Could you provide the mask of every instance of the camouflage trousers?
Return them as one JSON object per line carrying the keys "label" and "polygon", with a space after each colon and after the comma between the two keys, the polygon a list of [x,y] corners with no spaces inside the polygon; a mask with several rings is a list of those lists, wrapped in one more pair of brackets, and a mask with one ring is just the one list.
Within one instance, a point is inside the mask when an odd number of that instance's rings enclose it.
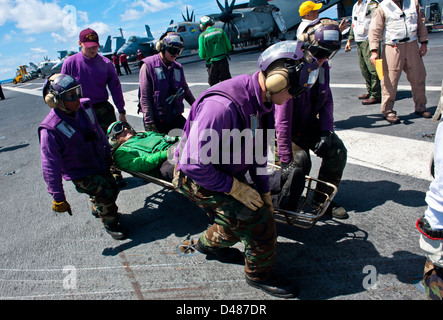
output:
{"label": "camouflage trousers", "polygon": [[268,276],[273,268],[276,250],[276,230],[275,219],[269,210],[264,205],[256,211],[251,210],[235,199],[231,196],[221,192],[216,192],[210,191],[200,186],[191,179],[183,175],[179,176],[179,172],[175,171],[173,183],[179,191],[205,211],[214,223],[200,236],[200,240],[204,246],[223,248],[232,246],[241,240],[245,247],[245,272],[247,277],[254,280],[264,279]]}
{"label": "camouflage trousers", "polygon": [[119,190],[116,184],[115,180],[110,172],[103,174],[93,174],[73,181],[77,191],[80,193],[88,194],[92,203],[92,210],[97,213],[105,225],[114,223],[118,221],[118,208],[116,204],[116,200],[119,193]]}
{"label": "camouflage trousers", "polygon": [[424,270],[424,276],[423,280],[426,294],[429,300],[443,300],[443,268],[437,266],[427,259]]}

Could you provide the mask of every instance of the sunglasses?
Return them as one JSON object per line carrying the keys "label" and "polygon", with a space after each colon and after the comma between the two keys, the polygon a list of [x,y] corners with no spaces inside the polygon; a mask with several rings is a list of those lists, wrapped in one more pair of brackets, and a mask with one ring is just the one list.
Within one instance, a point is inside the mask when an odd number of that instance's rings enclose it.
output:
{"label": "sunglasses", "polygon": [[76,101],[80,98],[82,98],[82,90],[81,85],[79,85],[77,86],[72,88],[68,90],[64,91],[60,93],[60,98],[65,101],[72,102]]}
{"label": "sunglasses", "polygon": [[179,48],[171,46],[166,46],[165,49],[167,52],[174,56],[176,55],[178,56],[182,53],[183,49],[184,48]]}

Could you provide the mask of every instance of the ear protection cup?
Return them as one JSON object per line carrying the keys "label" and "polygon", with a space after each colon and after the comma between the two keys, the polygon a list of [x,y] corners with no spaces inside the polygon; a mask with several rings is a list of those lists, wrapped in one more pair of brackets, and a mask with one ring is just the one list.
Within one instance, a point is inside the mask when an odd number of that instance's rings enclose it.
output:
{"label": "ear protection cup", "polygon": [[48,78],[45,84],[44,93],[45,93],[44,98],[45,103],[51,108],[57,108],[61,107],[63,102],[58,100],[53,93],[50,92],[50,88],[49,88],[52,82],[56,80],[58,78],[59,74],[55,74]]}
{"label": "ear protection cup", "polygon": [[[339,50],[340,48],[342,38],[342,34],[339,28],[339,24],[335,21],[328,18],[322,18],[317,23],[313,25],[307,26],[301,34],[297,38],[301,41],[316,46],[321,46],[329,50]],[[330,32],[326,38],[325,34],[326,32]],[[332,38],[336,37],[336,39]]]}
{"label": "ear protection cup", "polygon": [[55,96],[52,93],[48,93],[45,97],[45,103],[51,108],[57,108],[58,106],[56,102]]}
{"label": "ear protection cup", "polygon": [[161,52],[164,48],[164,43],[163,39],[165,38],[168,33],[169,32],[166,32],[160,36],[159,41],[158,40],[155,47],[156,51]]}
{"label": "ear protection cup", "polygon": [[[175,34],[175,32],[167,31],[169,32],[164,33],[159,39],[155,46],[156,51],[160,52],[165,49],[166,44],[165,43],[164,39],[168,34],[173,33]],[[181,42],[184,43],[184,41],[183,37],[179,35],[180,39]]]}
{"label": "ear protection cup", "polygon": [[280,92],[288,88],[290,84],[289,75],[288,70],[280,67],[270,71],[266,77],[265,82],[265,86],[267,90],[268,91],[272,94],[275,94]]}
{"label": "ear protection cup", "polygon": [[155,47],[156,51],[160,52],[162,50],[162,46],[163,42],[164,41],[160,40],[156,43],[156,46]]}
{"label": "ear protection cup", "polygon": [[298,41],[299,40],[303,42],[308,42],[309,40],[309,36],[308,34],[304,32],[305,33],[300,33],[298,37]]}

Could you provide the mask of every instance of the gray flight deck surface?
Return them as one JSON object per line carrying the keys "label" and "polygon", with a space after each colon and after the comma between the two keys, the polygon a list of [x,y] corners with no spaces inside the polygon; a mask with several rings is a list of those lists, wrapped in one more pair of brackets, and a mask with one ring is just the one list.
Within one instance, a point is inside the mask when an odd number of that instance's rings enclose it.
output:
{"label": "gray flight deck surface", "polygon": [[[49,111],[42,98],[40,88],[45,80],[40,79],[22,84],[2,86],[7,100],[0,102],[0,190],[0,300],[9,299],[135,300],[139,299],[210,300],[264,300],[277,299],[249,286],[244,279],[243,265],[223,263],[207,260],[202,253],[187,258],[177,254],[177,246],[189,236],[196,238],[211,224],[204,212],[180,194],[123,173],[128,185],[120,192],[117,203],[122,214],[122,222],[130,231],[128,240],[114,241],[105,231],[100,221],[92,216],[87,196],[76,192],[71,182],[64,182],[67,201],[71,204],[73,216],[52,214],[52,201],[42,177],[37,127]],[[341,50],[332,60],[331,83],[335,106],[335,122],[337,133],[348,147],[348,161],[336,200],[349,211],[349,220],[322,219],[311,229],[307,230],[277,222],[278,240],[275,271],[296,280],[300,289],[299,300],[426,300],[425,296],[414,286],[421,278],[425,259],[418,245],[419,234],[414,225],[426,208],[425,195],[430,183],[429,164],[437,122],[415,116],[407,77],[402,75],[395,108],[402,124],[388,124],[380,115],[380,104],[363,106],[357,96],[365,91],[357,60],[356,49],[354,45],[350,54]],[[427,94],[429,110],[434,114],[441,92],[442,74],[443,32],[429,34],[428,52],[424,59],[427,71]],[[208,88],[205,63],[196,57],[181,58],[187,80],[196,97]],[[128,121],[138,130],[142,130],[142,118],[135,113],[138,84],[138,68],[134,66],[132,75],[120,77],[128,107]],[[255,72],[259,50],[252,50],[231,55],[230,66],[233,75]],[[312,176],[316,177],[320,161],[314,155]],[[235,246],[244,251],[240,242]]]}

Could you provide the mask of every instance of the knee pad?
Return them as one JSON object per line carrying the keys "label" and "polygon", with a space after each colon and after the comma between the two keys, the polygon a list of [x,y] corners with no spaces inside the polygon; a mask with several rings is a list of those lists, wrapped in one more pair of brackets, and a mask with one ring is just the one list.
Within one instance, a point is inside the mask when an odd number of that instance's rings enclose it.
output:
{"label": "knee pad", "polygon": [[294,151],[293,160],[296,166],[302,169],[305,175],[309,175],[312,165],[311,160],[309,155],[305,150],[301,149],[300,149],[295,152]]}
{"label": "knee pad", "polygon": [[302,168],[296,167],[292,171],[288,178],[284,184],[278,198],[278,208],[291,211],[297,211],[298,202],[304,190],[305,184],[305,175]]}

